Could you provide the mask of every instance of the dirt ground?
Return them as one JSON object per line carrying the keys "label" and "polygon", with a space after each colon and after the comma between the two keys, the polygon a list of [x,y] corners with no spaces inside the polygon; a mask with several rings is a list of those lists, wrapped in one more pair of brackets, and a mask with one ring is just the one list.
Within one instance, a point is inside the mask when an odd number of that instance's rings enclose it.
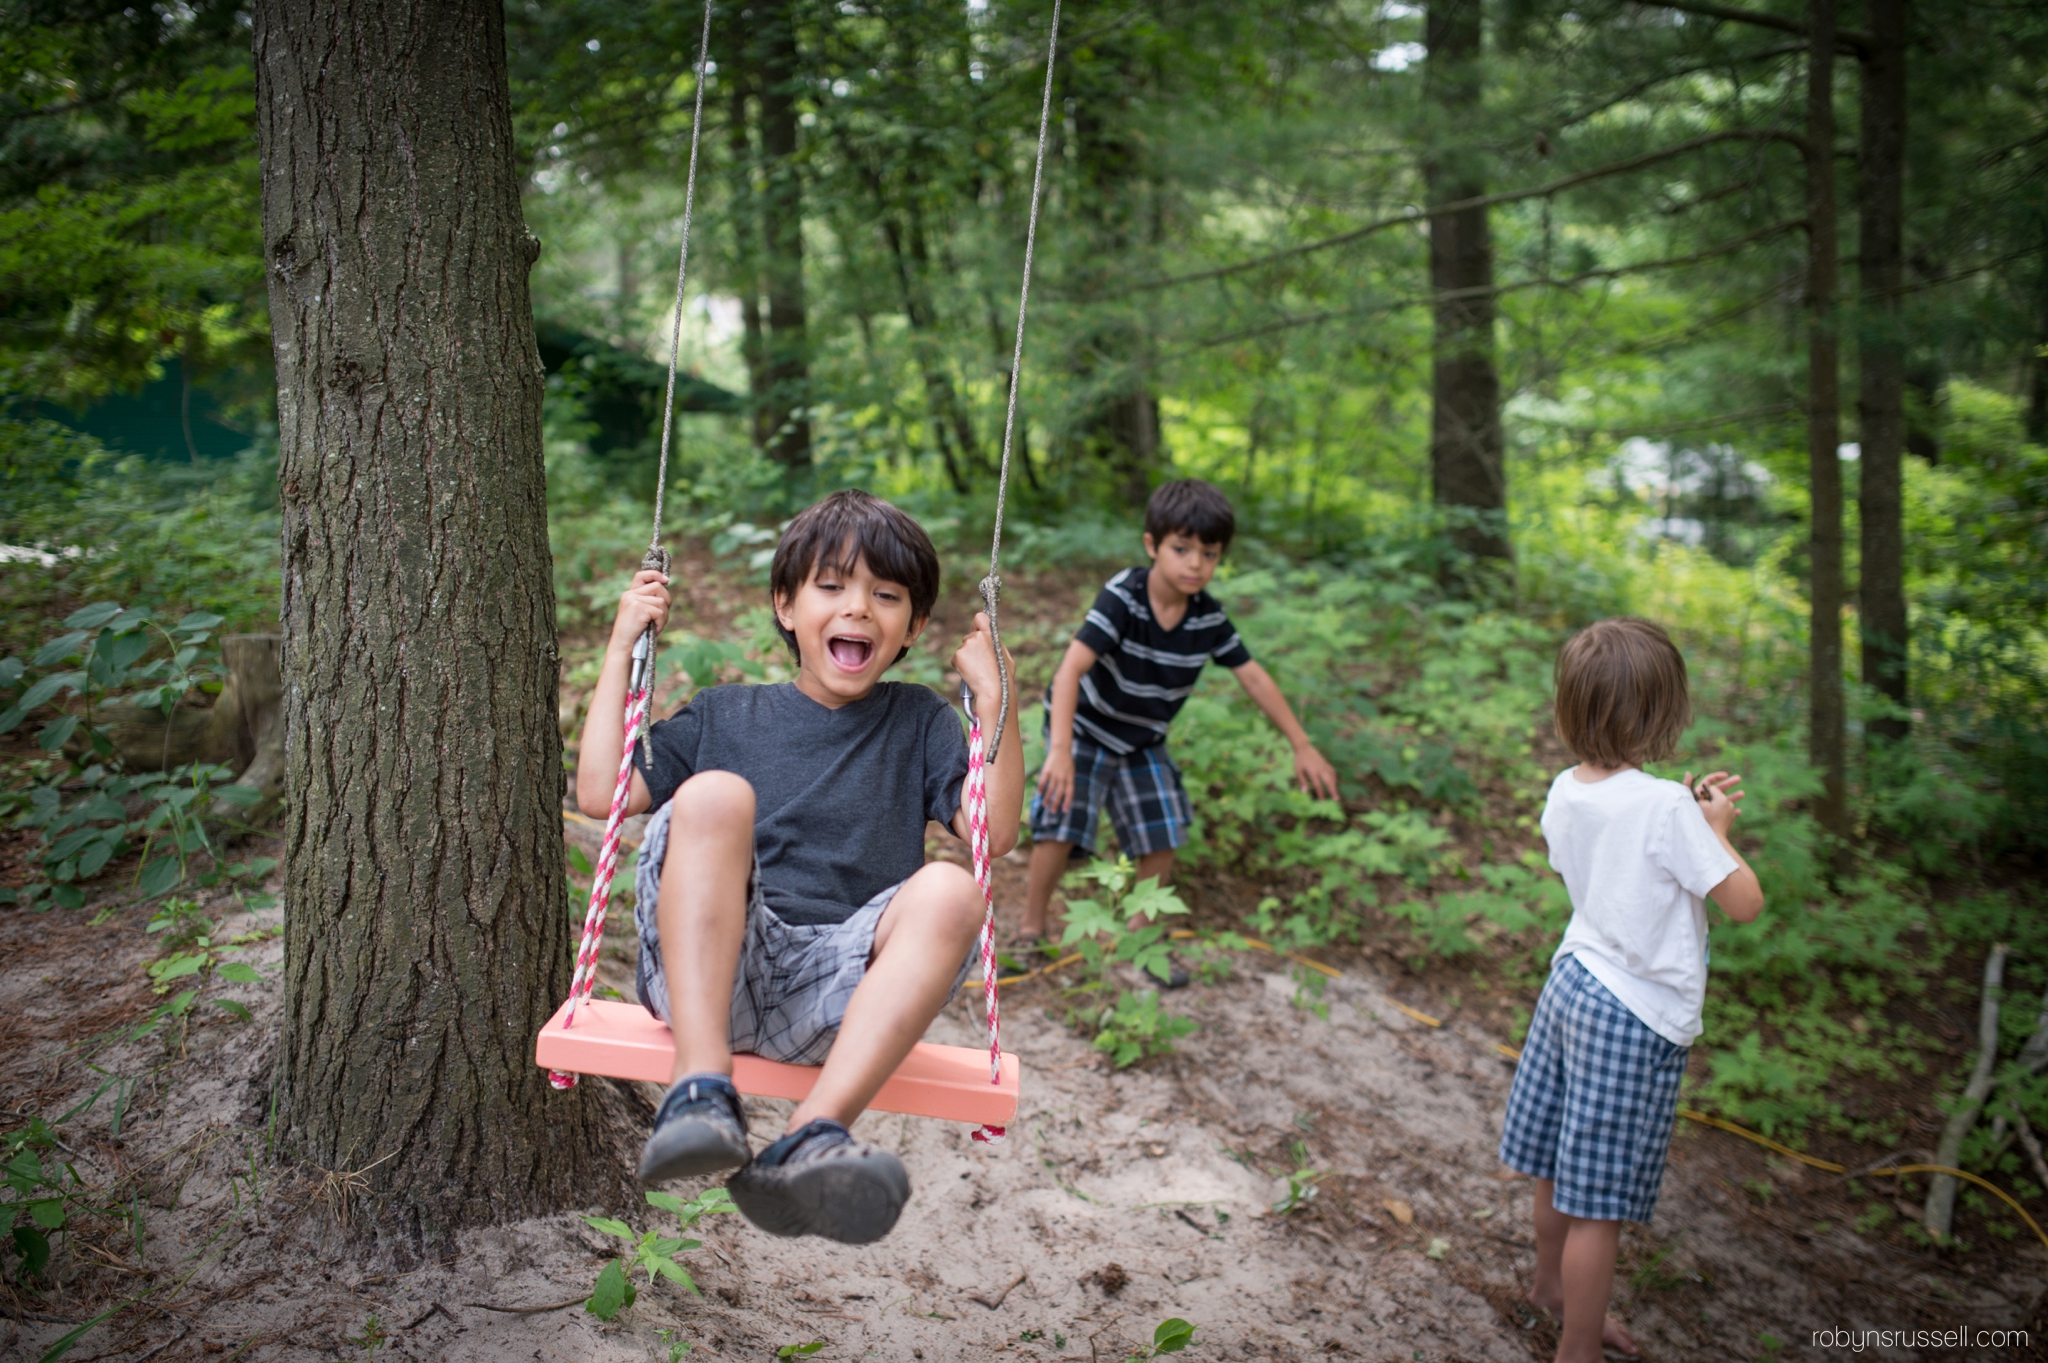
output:
{"label": "dirt ground", "polygon": [[[1502,1173],[1493,1155],[1512,1067],[1493,1033],[1453,1017],[1433,1029],[1395,1007],[1442,1008],[1422,983],[1363,958],[1342,961],[1316,1012],[1270,956],[1239,957],[1231,978],[1170,997],[1201,1028],[1170,1057],[1116,1073],[1062,1021],[1054,987],[1037,980],[1007,993],[1005,1041],[1025,1062],[1024,1104],[1007,1144],[977,1147],[962,1126],[871,1114],[858,1133],[902,1153],[915,1182],[914,1199],[891,1237],[865,1249],[768,1238],[732,1215],[702,1223],[703,1248],[683,1256],[704,1295],[659,1284],[609,1325],[580,1307],[615,1243],[565,1214],[461,1234],[444,1260],[402,1270],[355,1256],[323,1199],[323,1175],[266,1155],[268,1066],[281,1000],[268,984],[227,986],[253,1019],[215,1015],[95,1052],[80,1045],[148,1015],[151,941],[130,918],[93,928],[84,913],[0,914],[0,1006],[14,1022],[0,1073],[7,1126],[67,1109],[114,1075],[135,1080],[115,1134],[116,1088],[59,1132],[82,1179],[124,1200],[134,1214],[62,1240],[48,1293],[7,1289],[0,1357],[31,1359],[150,1280],[155,1292],[82,1335],[67,1357],[125,1362],[227,1359],[665,1360],[678,1339],[695,1359],[774,1359],[780,1347],[824,1341],[818,1358],[1124,1360],[1168,1316],[1196,1323],[1189,1359],[1521,1360],[1548,1356],[1553,1328],[1521,1302],[1532,1267],[1529,1181]],[[1867,1357],[2039,1357],[2048,1253],[2029,1243],[1955,1262],[1849,1227],[1863,1203],[1894,1196],[1873,1183],[1852,1203],[1841,1186],[1725,1135],[1681,1123],[1655,1224],[1628,1229],[1616,1304],[1652,1358],[1773,1359],[1811,1353],[1813,1330],[2033,1327],[2034,1349],[1864,1350]],[[962,1002],[934,1023],[931,1039],[973,1045],[980,1033],[978,1008]],[[220,915],[223,936],[276,928],[277,909]],[[1296,1169],[1322,1171],[1300,1210],[1275,1212]],[[624,931],[608,943],[607,978],[625,979],[633,943]],[[274,968],[282,950],[273,935],[238,956]],[[784,1108],[756,1106],[756,1135],[778,1132]],[[649,1229],[660,1219],[643,1208],[595,1208]],[[1191,885],[1198,906],[1249,887]],[[1022,893],[1016,859],[1002,868],[1004,903]]]}
{"label": "dirt ground", "polygon": [[[117,1040],[158,1006],[143,969],[158,953],[136,910],[94,926],[90,909],[40,914],[0,908],[0,1009],[11,1023],[0,1057],[0,1132],[102,1096],[57,1132],[79,1177],[116,1215],[81,1219],[36,1287],[0,1282],[0,1359],[38,1359],[91,1320],[65,1358],[125,1363],[201,1360],[663,1360],[776,1358],[780,1349],[822,1341],[816,1358],[1127,1360],[1168,1316],[1196,1324],[1189,1360],[1351,1358],[1404,1362],[1548,1359],[1555,1328],[1523,1302],[1533,1264],[1530,1181],[1503,1173],[1493,1157],[1513,1064],[1501,1048],[1514,996],[1466,971],[1411,972],[1400,951],[1365,947],[1329,957],[1342,974],[1307,1001],[1281,961],[1247,952],[1226,979],[1167,996],[1167,1007],[1201,1024],[1171,1055],[1117,1073],[1067,1025],[1056,978],[1006,990],[1004,1041],[1025,1063],[1022,1109],[1005,1145],[984,1148],[953,1124],[871,1114],[857,1133],[903,1154],[916,1194],[892,1236],[865,1249],[769,1238],[732,1215],[699,1223],[703,1247],[682,1256],[703,1295],[657,1284],[610,1324],[580,1305],[619,1244],[584,1225],[582,1211],[661,1229],[665,1219],[645,1206],[588,1208],[458,1235],[437,1262],[396,1264],[364,1254],[333,1215],[339,1173],[292,1166],[269,1149],[270,1062],[282,1001],[269,982],[215,987],[251,1018],[206,1006],[139,1039]],[[1903,1233],[1918,1190],[1820,1175],[1723,1133],[1680,1122],[1655,1223],[1626,1230],[1614,1305],[1653,1359],[1771,1360],[1833,1352],[1883,1358],[2048,1358],[2048,1252],[2027,1238],[1944,1256]],[[1011,619],[1025,698],[1041,685],[1093,573],[1038,580]],[[1815,1330],[2029,1330],[2030,1345],[1821,1349]],[[679,604],[678,624],[720,638],[757,593],[685,561],[700,588]],[[233,954],[276,975],[282,909],[250,914],[212,902],[220,938],[253,937]],[[1202,926],[1237,926],[1266,887],[1203,876],[1182,887]],[[631,915],[614,913],[602,978],[631,993]],[[979,1004],[964,1000],[934,1022],[932,1040],[978,1044]],[[1939,1120],[1927,1093],[1898,1095],[1904,1126],[1930,1145]],[[998,901],[1012,917],[1023,895],[1021,857],[999,867]],[[781,1130],[783,1104],[753,1104],[757,1142]],[[934,661],[966,623],[964,609],[934,623]],[[1868,1168],[1894,1152],[1827,1147],[1829,1157]],[[564,685],[564,733],[578,728],[580,697]],[[0,878],[15,879],[17,847],[0,845]],[[1283,1213],[1291,1173],[1313,1193]],[[594,831],[570,819],[570,842],[592,846]]]}

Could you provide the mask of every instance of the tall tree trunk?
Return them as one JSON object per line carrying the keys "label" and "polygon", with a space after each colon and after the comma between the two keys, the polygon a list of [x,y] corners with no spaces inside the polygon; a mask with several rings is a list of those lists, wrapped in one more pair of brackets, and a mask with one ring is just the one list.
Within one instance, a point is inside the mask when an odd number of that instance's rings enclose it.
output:
{"label": "tall tree trunk", "polygon": [[768,347],[766,406],[770,456],[790,468],[808,466],[811,460],[808,403],[809,376],[803,236],[803,192],[798,158],[799,116],[797,105],[802,76],[796,26],[797,0],[764,0],[756,7],[760,78],[761,138],[767,176],[762,215],[767,249]]}
{"label": "tall tree trunk", "polygon": [[[1079,181],[1080,215],[1087,224],[1087,257],[1075,272],[1075,293],[1095,299],[1121,286],[1133,267],[1131,251],[1149,236],[1136,214],[1149,193],[1157,195],[1145,168],[1135,123],[1143,60],[1128,34],[1107,32],[1084,49],[1066,54],[1073,112],[1073,150]],[[1153,365],[1151,340],[1140,320],[1099,304],[1073,348],[1072,368],[1084,395],[1074,426],[1081,449],[1109,469],[1120,498],[1142,506],[1164,461],[1157,399],[1150,377]],[[1005,364],[1009,357],[1009,339],[1001,343]]]}
{"label": "tall tree trunk", "polygon": [[766,400],[770,385],[767,364],[766,340],[760,306],[760,222],[755,186],[756,166],[750,129],[751,57],[744,13],[734,27],[722,69],[727,76],[729,101],[728,130],[731,143],[730,187],[734,285],[742,306],[742,355],[749,377],[749,424],[755,448],[766,451],[771,433]]}
{"label": "tall tree trunk", "polygon": [[1822,825],[1839,836],[1847,833],[1842,610],[1842,487],[1839,450],[1838,253],[1834,165],[1833,69],[1836,26],[1835,0],[1809,0],[1809,53],[1806,163],[1809,253],[1806,299],[1809,315],[1808,440],[1810,493],[1810,760],[1822,772],[1824,787],[1814,811]]}
{"label": "tall tree trunk", "polygon": [[[1908,695],[1908,618],[1904,586],[1901,466],[1905,437],[1905,348],[1900,316],[1906,99],[1905,0],[1865,0],[1865,18],[1871,40],[1862,57],[1861,144],[1859,162],[1859,281],[1863,298],[1859,348],[1860,529],[1861,539],[1859,594],[1863,683],[1904,708]],[[1904,718],[1881,718],[1870,723],[1871,734],[1896,741],[1908,732]]]}
{"label": "tall tree trunk", "polygon": [[263,224],[279,394],[288,891],[280,1081],[282,1131],[289,1150],[316,1167],[361,1172],[370,1226],[412,1246],[459,1228],[622,1194],[600,1086],[554,1095],[533,1062],[533,1037],[569,984],[572,944],[564,896],[557,655],[540,436],[542,385],[527,283],[539,246],[521,220],[500,0],[258,0],[254,28]]}
{"label": "tall tree trunk", "polygon": [[[1512,556],[1504,525],[1506,492],[1499,382],[1495,362],[1493,260],[1488,213],[1484,207],[1433,214],[1429,223],[1431,287],[1440,300],[1434,305],[1433,400],[1430,449],[1434,503],[1462,517],[1452,533],[1461,550],[1481,558],[1504,560]],[[1430,203],[1441,204],[1477,197],[1486,192],[1478,144],[1481,107],[1482,7],[1480,0],[1429,0],[1426,21],[1427,55],[1426,88],[1432,124],[1425,176]]]}

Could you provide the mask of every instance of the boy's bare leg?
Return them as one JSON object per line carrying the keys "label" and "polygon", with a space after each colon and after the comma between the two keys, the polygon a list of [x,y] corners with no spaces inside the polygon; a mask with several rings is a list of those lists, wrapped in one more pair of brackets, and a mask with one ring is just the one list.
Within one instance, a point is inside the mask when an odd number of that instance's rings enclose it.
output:
{"label": "boy's bare leg", "polygon": [[657,920],[675,1050],[672,1080],[691,1074],[731,1073],[730,1012],[738,962],[744,938],[748,881],[752,870],[755,805],[754,788],[743,778],[730,772],[710,771],[691,777],[676,791],[657,904]]}
{"label": "boy's bare leg", "polygon": [[1069,864],[1074,843],[1045,840],[1033,842],[1028,869],[1026,907],[1018,929],[1021,935],[1036,940],[1049,936],[1049,910],[1050,900]]}
{"label": "boy's bare leg", "polygon": [[1537,1269],[1528,1300],[1558,1319],[1561,1325],[1557,1363],[1599,1363],[1604,1345],[1633,1358],[1639,1349],[1627,1329],[1607,1315],[1617,1255],[1621,1222],[1577,1218],[1556,1210],[1553,1201],[1554,1182],[1537,1180],[1535,1214],[1538,1251]]}
{"label": "boy's bare leg", "polygon": [[881,917],[869,968],[850,1001],[838,1035],[809,1097],[793,1111],[786,1130],[793,1132],[815,1118],[828,1118],[850,1127],[942,1009],[982,923],[982,901],[972,873],[954,863],[931,862],[902,885]]}

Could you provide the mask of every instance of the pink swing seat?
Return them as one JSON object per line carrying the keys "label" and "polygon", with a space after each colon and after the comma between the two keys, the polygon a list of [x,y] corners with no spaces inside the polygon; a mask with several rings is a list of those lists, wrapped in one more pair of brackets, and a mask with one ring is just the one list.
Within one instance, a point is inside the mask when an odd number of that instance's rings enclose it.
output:
{"label": "pink swing seat", "polygon": [[[990,1084],[988,1049],[917,1043],[870,1104],[871,1109],[1003,1128],[1013,1122],[1018,1106],[1022,1066],[1014,1053],[1002,1052],[1001,1084]],[[590,1074],[667,1084],[673,1075],[673,1040],[670,1028],[638,1004],[589,997],[580,1005],[574,1027],[564,1026],[570,1005],[565,1001],[538,1035],[535,1058],[540,1067],[566,1073]],[[777,1062],[752,1055],[735,1054],[734,1083],[743,1094],[800,1101],[809,1095],[820,1068]]]}

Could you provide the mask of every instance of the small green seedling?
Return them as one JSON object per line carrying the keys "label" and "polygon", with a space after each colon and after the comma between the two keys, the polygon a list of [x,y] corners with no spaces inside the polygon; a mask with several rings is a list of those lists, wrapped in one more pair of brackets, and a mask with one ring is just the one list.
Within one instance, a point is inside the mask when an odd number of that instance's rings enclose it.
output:
{"label": "small green seedling", "polygon": [[1325,1171],[1304,1168],[1295,1170],[1287,1175],[1288,1189],[1284,1196],[1272,1205],[1272,1211],[1283,1216],[1304,1208],[1316,1197],[1318,1190],[1315,1185],[1324,1175]]}
{"label": "small green seedling", "polygon": [[779,1347],[775,1355],[779,1359],[785,1359],[810,1356],[819,1352],[827,1345],[825,1340],[816,1340],[805,1344],[789,1344]]}
{"label": "small green seedling", "polygon": [[1184,1319],[1175,1317],[1165,1320],[1155,1328],[1152,1345],[1130,1355],[1125,1363],[1141,1363],[1145,1360],[1183,1351],[1191,1344],[1197,1327]]}
{"label": "small green seedling", "polygon": [[[653,1230],[637,1235],[630,1226],[616,1219],[587,1216],[583,1218],[593,1229],[629,1242],[629,1250],[604,1266],[585,1305],[590,1313],[607,1322],[636,1301],[638,1292],[631,1278],[635,1269],[645,1273],[650,1287],[657,1276],[666,1278],[693,1294],[701,1295],[689,1273],[673,1256],[701,1247],[701,1241],[680,1237],[666,1237]],[[676,1215],[686,1232],[704,1215],[734,1211],[730,1196],[722,1189],[711,1189],[686,1202],[672,1194],[655,1190],[646,1194],[648,1204]]]}
{"label": "small green seedling", "polygon": [[666,1363],[679,1363],[684,1354],[691,1350],[692,1345],[682,1338],[679,1331],[668,1327],[663,1327],[658,1332],[659,1341],[666,1348],[667,1354]]}
{"label": "small green seedling", "polygon": [[1125,1068],[1143,1058],[1171,1053],[1175,1040],[1198,1030],[1195,1020],[1165,1012],[1161,1007],[1157,990],[1139,990],[1121,993],[1116,1004],[1103,1010],[1098,1021],[1099,1029],[1093,1045],[1111,1057],[1113,1068]]}

